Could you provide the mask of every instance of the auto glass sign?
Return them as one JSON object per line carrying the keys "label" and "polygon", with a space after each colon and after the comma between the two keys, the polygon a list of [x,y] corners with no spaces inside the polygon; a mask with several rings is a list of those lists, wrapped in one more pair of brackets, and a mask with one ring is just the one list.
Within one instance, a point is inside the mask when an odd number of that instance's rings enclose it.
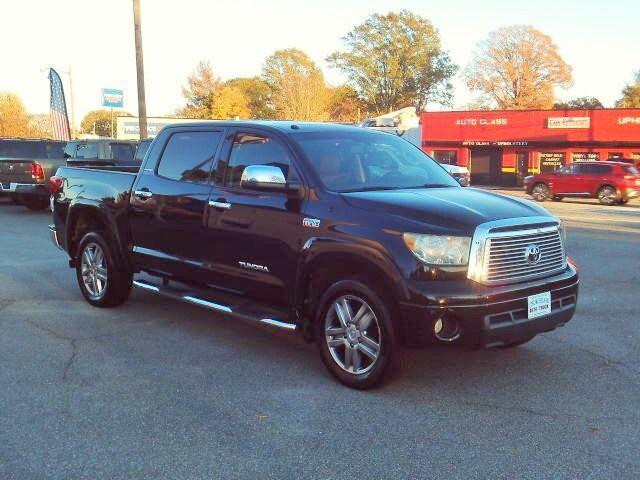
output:
{"label": "auto glass sign", "polygon": [[547,128],[552,129],[585,129],[590,128],[590,117],[549,117],[547,120]]}
{"label": "auto glass sign", "polygon": [[123,90],[107,88],[102,88],[102,106],[106,107],[117,108],[123,108]]}

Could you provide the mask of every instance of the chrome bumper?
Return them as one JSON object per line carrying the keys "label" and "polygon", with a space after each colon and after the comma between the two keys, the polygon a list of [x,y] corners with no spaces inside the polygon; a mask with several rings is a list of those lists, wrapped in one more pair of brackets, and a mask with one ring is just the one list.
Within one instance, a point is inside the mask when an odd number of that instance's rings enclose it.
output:
{"label": "chrome bumper", "polygon": [[52,241],[57,248],[61,250],[64,250],[60,242],[58,237],[58,233],[56,228],[55,225],[49,225],[49,229]]}

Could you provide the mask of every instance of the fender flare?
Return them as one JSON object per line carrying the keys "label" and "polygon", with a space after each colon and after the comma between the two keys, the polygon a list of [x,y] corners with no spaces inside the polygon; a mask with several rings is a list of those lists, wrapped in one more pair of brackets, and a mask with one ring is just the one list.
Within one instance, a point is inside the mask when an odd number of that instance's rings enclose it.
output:
{"label": "fender flare", "polygon": [[368,266],[384,276],[384,282],[392,287],[392,293],[398,303],[409,298],[409,289],[399,269],[386,253],[370,245],[324,237],[312,237],[307,240],[302,248],[296,274],[295,289],[292,300],[295,307],[302,305],[305,300],[307,280],[312,272],[318,267],[332,261],[338,261],[347,257],[351,260]]}
{"label": "fender flare", "polygon": [[105,225],[107,231],[115,245],[115,253],[123,263],[123,265],[128,265],[129,263],[124,247],[117,220],[111,211],[104,205],[100,202],[94,200],[83,198],[76,198],[70,203],[67,214],[65,240],[69,256],[73,259],[71,244],[77,218],[86,212],[91,212],[99,222]]}

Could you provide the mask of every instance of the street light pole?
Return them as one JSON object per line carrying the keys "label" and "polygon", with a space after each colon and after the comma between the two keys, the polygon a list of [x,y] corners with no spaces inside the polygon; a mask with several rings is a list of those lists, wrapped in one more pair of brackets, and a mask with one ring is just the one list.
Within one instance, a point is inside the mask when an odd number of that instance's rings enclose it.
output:
{"label": "street light pole", "polygon": [[138,107],[140,139],[143,139],[147,137],[147,123],[144,78],[143,57],[142,43],[140,5],[140,0],[133,0],[134,26],[135,47],[136,57],[137,82]]}
{"label": "street light pole", "polygon": [[71,130],[72,136],[74,135],[76,122],[75,121],[75,106],[73,90],[72,75],[71,70],[71,66],[69,66],[68,72],[66,72],[68,75],[69,81],[69,85],[71,101],[71,125],[72,123]]}

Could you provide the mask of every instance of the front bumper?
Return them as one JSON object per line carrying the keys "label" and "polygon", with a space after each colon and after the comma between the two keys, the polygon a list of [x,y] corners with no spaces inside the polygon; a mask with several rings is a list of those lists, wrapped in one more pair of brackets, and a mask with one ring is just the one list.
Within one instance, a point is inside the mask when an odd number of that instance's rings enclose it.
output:
{"label": "front bumper", "polygon": [[[434,323],[440,318],[454,319],[460,325],[461,337],[455,342],[477,347],[495,347],[519,341],[540,333],[550,331],[565,324],[572,318],[577,304],[579,279],[575,268],[570,264],[565,271],[558,275],[526,283],[492,287],[480,285],[473,282],[420,282],[419,288],[424,289],[423,300],[418,304],[414,302],[401,304],[403,323],[403,337],[406,344],[417,346],[436,342],[433,332]],[[551,292],[551,314],[530,321],[527,316],[528,296],[544,292]],[[416,285],[412,285],[415,294]]]}
{"label": "front bumper", "polygon": [[631,199],[640,196],[640,190],[638,190],[634,188],[627,188],[626,191],[623,196],[624,196],[625,199]]}

